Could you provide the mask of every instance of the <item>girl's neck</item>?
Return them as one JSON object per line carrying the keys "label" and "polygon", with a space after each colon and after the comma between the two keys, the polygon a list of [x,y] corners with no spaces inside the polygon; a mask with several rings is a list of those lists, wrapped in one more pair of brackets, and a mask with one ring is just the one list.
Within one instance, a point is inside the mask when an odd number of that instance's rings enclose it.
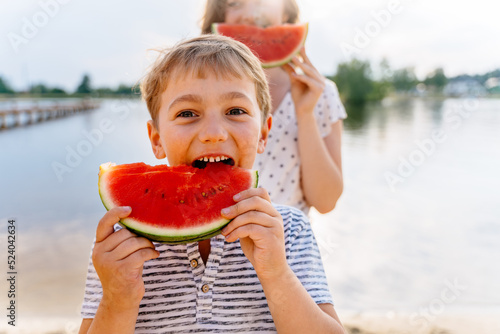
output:
{"label": "girl's neck", "polygon": [[265,69],[265,70],[269,85],[270,93],[272,101],[272,112],[273,114],[287,93],[290,89],[290,80],[288,74],[284,70],[279,67],[274,68]]}

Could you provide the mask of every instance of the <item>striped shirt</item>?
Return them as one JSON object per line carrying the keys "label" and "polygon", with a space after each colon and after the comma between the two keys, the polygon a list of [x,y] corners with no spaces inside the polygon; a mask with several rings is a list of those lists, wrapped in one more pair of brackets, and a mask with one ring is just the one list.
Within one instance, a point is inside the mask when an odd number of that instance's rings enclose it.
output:
{"label": "striped shirt", "polygon": [[[211,238],[211,249],[206,265],[201,258],[197,243],[174,245],[155,243],[156,248],[160,253],[159,258],[144,263],[143,278],[145,285],[145,294],[141,302],[135,330],[135,333],[234,333],[277,332],[263,290],[253,266],[244,255],[238,241],[231,243],[226,242],[222,234]],[[317,304],[328,303],[333,304],[322,264],[318,247],[307,218],[300,210],[287,206],[273,204],[283,218],[287,262],[310,295]],[[90,260],[83,303],[81,313],[82,318],[94,318],[102,296],[102,287],[91,260]]]}

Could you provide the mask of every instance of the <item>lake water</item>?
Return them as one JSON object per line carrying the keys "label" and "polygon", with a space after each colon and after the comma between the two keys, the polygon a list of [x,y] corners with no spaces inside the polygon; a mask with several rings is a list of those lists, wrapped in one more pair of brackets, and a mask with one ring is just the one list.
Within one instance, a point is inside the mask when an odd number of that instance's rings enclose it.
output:
{"label": "lake water", "polygon": [[[317,236],[337,310],[359,312],[377,311],[389,315],[406,312],[417,322],[423,318],[455,312],[500,314],[500,99],[429,99],[395,98],[362,107],[349,107],[343,139],[343,163],[345,190],[335,210],[325,216],[312,212],[313,227]],[[33,317],[77,316],[81,302],[90,247],[98,220],[105,212],[97,192],[97,173],[100,164],[109,161],[124,163],[142,161],[152,164],[158,163],[151,152],[145,124],[148,114],[142,102],[134,100],[105,100],[98,110],[30,126],[0,131],[0,234],[4,246],[7,218],[14,218],[18,225],[17,245],[19,281],[19,321]],[[2,280],[0,291],[6,291],[6,283]],[[0,109],[5,108],[7,102],[0,102]],[[0,261],[6,263],[5,250]]]}

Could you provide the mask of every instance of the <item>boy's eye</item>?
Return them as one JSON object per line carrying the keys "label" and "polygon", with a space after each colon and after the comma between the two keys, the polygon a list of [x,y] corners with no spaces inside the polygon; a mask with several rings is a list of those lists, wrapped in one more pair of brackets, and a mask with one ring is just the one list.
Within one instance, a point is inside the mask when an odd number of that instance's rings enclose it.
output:
{"label": "boy's eye", "polygon": [[233,108],[228,111],[228,115],[238,115],[245,114],[246,112],[246,111],[240,108]]}
{"label": "boy's eye", "polygon": [[179,117],[184,117],[182,118],[190,117],[194,117],[196,116],[193,111],[187,110],[181,112],[176,116]]}

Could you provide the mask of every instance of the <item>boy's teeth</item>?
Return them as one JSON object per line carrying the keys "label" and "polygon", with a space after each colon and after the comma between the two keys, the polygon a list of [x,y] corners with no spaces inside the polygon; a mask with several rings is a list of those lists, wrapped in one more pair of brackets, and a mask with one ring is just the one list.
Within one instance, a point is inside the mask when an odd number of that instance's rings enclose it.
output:
{"label": "boy's teeth", "polygon": [[210,162],[216,162],[223,161],[229,159],[228,157],[224,156],[219,156],[215,157],[203,157],[198,159],[199,161]]}

